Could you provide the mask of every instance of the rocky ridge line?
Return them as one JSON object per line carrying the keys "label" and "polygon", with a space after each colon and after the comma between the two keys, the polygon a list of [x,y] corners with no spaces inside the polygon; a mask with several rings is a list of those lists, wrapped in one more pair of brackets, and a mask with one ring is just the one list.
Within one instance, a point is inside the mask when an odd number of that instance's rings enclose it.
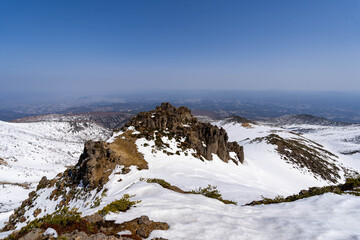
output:
{"label": "rocky ridge line", "polygon": [[[171,136],[184,137],[186,142],[182,143],[184,147],[194,149],[198,154],[208,160],[212,160],[213,158],[212,154],[216,154],[219,158],[225,162],[231,161],[243,163],[244,159],[243,147],[236,142],[228,142],[228,135],[224,129],[207,123],[200,122],[193,116],[188,108],[182,107],[177,108],[168,103],[163,103],[152,111],[139,113],[139,114],[131,119],[121,130],[125,131],[131,126],[146,136],[151,136],[155,132],[160,132],[167,133]],[[231,152],[235,152],[237,159],[232,158],[229,153]]]}

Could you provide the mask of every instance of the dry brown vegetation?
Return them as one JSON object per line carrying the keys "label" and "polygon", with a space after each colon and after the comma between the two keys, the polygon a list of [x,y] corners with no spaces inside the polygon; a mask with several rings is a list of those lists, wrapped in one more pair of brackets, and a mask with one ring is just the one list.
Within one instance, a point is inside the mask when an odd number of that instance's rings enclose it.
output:
{"label": "dry brown vegetation", "polygon": [[8,165],[8,164],[4,159],[0,158],[0,165]]}
{"label": "dry brown vegetation", "polygon": [[0,181],[0,185],[10,185],[17,186],[21,187],[25,189],[30,189],[30,184],[26,183],[13,183],[5,181]]}
{"label": "dry brown vegetation", "polygon": [[241,123],[242,127],[249,128],[253,128],[250,123],[242,123],[242,125]]}
{"label": "dry brown vegetation", "polygon": [[127,131],[122,134],[123,135],[118,136],[114,142],[109,145],[109,148],[114,151],[117,156],[121,159],[122,164],[126,167],[128,167],[134,165],[138,167],[138,169],[148,169],[148,165],[144,158],[144,156],[140,153],[139,153],[136,145],[135,142],[137,139],[132,133],[134,132],[132,131]]}

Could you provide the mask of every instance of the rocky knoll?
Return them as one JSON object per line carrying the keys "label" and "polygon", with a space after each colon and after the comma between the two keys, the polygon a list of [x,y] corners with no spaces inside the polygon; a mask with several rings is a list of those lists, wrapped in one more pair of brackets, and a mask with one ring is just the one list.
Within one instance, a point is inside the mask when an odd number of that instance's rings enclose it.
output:
{"label": "rocky knoll", "polygon": [[237,163],[236,159],[231,158],[229,154],[231,152],[235,152],[238,160],[242,163],[244,159],[243,147],[238,145],[236,142],[228,142],[228,136],[225,130],[216,126],[206,123],[199,122],[196,118],[192,116],[191,111],[185,107],[181,107],[177,108],[168,103],[163,103],[152,111],[139,113],[139,114],[131,119],[122,129],[126,131],[128,127],[132,126],[145,135],[152,135],[153,132],[164,132],[169,134],[172,136],[184,137],[186,142],[182,143],[184,147],[194,149],[199,155],[204,157],[205,159],[212,160],[212,154],[216,154],[225,162],[232,160]]}

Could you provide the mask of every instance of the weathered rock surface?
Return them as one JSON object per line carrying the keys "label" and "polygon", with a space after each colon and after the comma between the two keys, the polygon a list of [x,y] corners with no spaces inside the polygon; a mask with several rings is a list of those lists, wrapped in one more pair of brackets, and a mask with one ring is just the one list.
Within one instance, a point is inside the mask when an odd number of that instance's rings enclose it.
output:
{"label": "weathered rock surface", "polygon": [[48,239],[48,237],[45,237],[44,238],[43,233],[45,230],[41,229],[37,229],[39,228],[35,229],[30,232],[24,236],[18,239],[21,240],[33,240]]}
{"label": "weathered rock surface", "polygon": [[191,115],[191,111],[185,107],[176,108],[168,103],[162,103],[161,106],[156,107],[156,109],[152,111],[139,113],[139,114],[131,119],[122,129],[125,130],[132,125],[134,127],[139,131],[146,135],[154,131],[166,131],[173,135],[185,137],[185,146],[196,150],[198,154],[209,160],[212,160],[212,154],[217,154],[223,161],[227,162],[230,160],[236,160],[230,157],[229,152],[235,152],[239,161],[242,163],[244,159],[243,148],[235,142],[228,142],[228,136],[225,130],[216,126],[206,123],[199,122],[196,118]]}
{"label": "weathered rock surface", "polygon": [[[144,215],[138,218],[120,224],[113,221],[108,221],[103,219],[99,214],[95,213],[93,215],[82,218],[86,223],[90,223],[93,229],[93,233],[87,233],[82,230],[71,230],[66,231],[66,227],[61,230],[62,233],[58,236],[70,240],[136,240],[140,240],[144,238],[148,238],[153,230],[165,230],[169,229],[169,225],[164,222],[156,222],[151,220],[146,216]],[[21,231],[15,231],[12,235],[11,239],[30,240],[43,240],[56,239],[48,234],[47,235],[45,230],[42,227],[33,229],[29,232],[24,235],[21,235]],[[132,234],[123,234],[119,236],[118,233],[128,231]]]}
{"label": "weathered rock surface", "polygon": [[106,171],[109,169],[113,169],[117,164],[121,164],[121,161],[108,146],[107,142],[101,142],[87,141],[85,144],[84,150],[77,164],[73,169],[69,169],[68,173],[71,177],[74,182],[78,184],[82,181],[83,185],[93,189],[103,185],[108,181],[108,177],[111,173],[111,171]]}
{"label": "weathered rock surface", "polygon": [[114,235],[118,233],[119,232],[127,230],[131,232],[133,236],[137,236],[141,238],[148,238],[151,232],[155,230],[165,230],[169,229],[169,225],[167,223],[163,222],[156,222],[151,220],[146,216],[141,216],[141,217],[134,219],[130,221],[119,224],[117,224],[113,221],[103,221],[97,222],[97,226],[100,231],[108,235]]}
{"label": "weathered rock surface", "polygon": [[84,232],[74,231],[74,232],[61,235],[63,236],[61,237],[66,237],[66,239],[71,240],[134,240],[131,238],[110,236],[108,236],[102,233],[95,234],[91,235],[88,235]]}

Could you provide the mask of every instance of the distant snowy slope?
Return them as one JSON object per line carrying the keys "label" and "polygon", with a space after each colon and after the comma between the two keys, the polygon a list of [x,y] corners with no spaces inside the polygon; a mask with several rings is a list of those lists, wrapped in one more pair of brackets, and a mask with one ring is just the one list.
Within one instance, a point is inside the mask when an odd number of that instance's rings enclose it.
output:
{"label": "distant snowy slope", "polygon": [[117,128],[121,127],[129,118],[134,115],[130,113],[116,112],[86,112],[88,113],[68,114],[54,114],[40,115],[34,116],[13,120],[12,122],[22,123],[37,122],[93,122],[101,125],[110,129]]}
{"label": "distant snowy slope", "polygon": [[331,121],[327,119],[307,114],[292,114],[290,115],[286,115],[271,119],[266,120],[262,121],[269,124],[273,124],[278,126],[287,125],[292,125],[309,124],[313,125],[330,126],[347,126],[352,125],[352,123],[340,122]]}
{"label": "distant snowy slope", "polygon": [[[277,164],[281,163],[286,165],[288,169],[295,169],[303,175],[302,179],[299,179],[299,183],[305,183],[307,178],[317,178],[318,180],[325,179],[335,182],[339,182],[344,179],[348,168],[352,167],[341,161],[337,155],[330,150],[316,142],[311,137],[307,137],[287,129],[262,124],[248,124],[246,125],[235,122],[230,122],[226,120],[224,121],[213,122],[226,130],[231,141],[236,141],[243,145],[245,155],[249,163],[264,162],[260,165],[270,164],[267,168],[270,172],[277,171],[277,167],[271,167],[271,164]],[[283,171],[278,173],[284,177],[287,171]],[[287,178],[287,181],[293,177]],[[318,164],[316,167],[313,163]],[[294,186],[293,183],[288,185]]]}
{"label": "distant snowy slope", "polygon": [[305,137],[312,139],[317,142],[323,145],[325,148],[339,156],[339,161],[342,162],[348,166],[350,166],[360,172],[360,125],[356,124],[351,125],[347,126],[323,126],[304,124],[302,125],[293,125],[283,126],[283,128],[292,131],[300,133]]}

